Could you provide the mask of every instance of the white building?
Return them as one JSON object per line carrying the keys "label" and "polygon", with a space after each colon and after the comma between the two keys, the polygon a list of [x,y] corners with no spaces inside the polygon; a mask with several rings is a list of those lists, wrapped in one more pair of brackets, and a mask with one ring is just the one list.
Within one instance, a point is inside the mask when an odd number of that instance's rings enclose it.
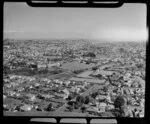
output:
{"label": "white building", "polygon": [[100,103],[98,109],[99,107],[99,112],[105,112],[105,111],[107,104],[103,102]]}

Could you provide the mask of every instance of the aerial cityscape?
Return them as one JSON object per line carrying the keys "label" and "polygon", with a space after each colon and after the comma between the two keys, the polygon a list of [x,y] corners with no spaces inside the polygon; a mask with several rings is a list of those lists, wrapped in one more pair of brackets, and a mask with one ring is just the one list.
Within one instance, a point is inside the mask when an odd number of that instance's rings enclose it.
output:
{"label": "aerial cityscape", "polygon": [[93,44],[92,42],[84,40],[43,40],[45,41],[37,40],[21,40],[5,39],[3,42],[3,100],[4,114],[8,115],[15,114],[22,115],[23,112],[26,115],[38,115],[65,116],[89,116],[112,117],[144,117],[145,92],[145,61],[146,43],[123,42],[117,43],[99,43]]}
{"label": "aerial cityscape", "polygon": [[3,58],[3,112],[4,116],[45,116],[54,117],[58,116],[85,117],[118,117],[141,118],[145,116],[145,82],[147,29],[146,28],[146,6],[142,4],[125,4],[119,8],[54,8],[41,8],[31,7],[24,3],[16,3],[6,2],[4,6]]}

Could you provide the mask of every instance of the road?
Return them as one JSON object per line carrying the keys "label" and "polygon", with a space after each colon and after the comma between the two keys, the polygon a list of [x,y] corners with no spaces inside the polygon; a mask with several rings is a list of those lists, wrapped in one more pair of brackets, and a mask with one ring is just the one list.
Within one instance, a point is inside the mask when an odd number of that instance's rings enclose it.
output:
{"label": "road", "polygon": [[[85,96],[84,97],[89,95],[90,92],[98,91],[97,90],[102,88],[104,86],[108,85],[109,83],[107,80],[106,83],[104,79],[103,82],[105,82],[105,84],[103,85],[95,84],[87,90],[79,95]],[[57,109],[56,112],[64,111],[67,106],[67,103],[65,103],[65,104]],[[104,65],[100,66],[101,71],[102,70],[106,67],[112,66],[112,63],[107,63]],[[73,100],[77,99],[75,98],[73,99],[71,100]],[[100,79],[99,81],[101,81]],[[89,73],[89,70],[88,71]],[[84,73],[85,73],[85,72],[84,71]],[[81,79],[82,81],[82,78]],[[84,80],[84,79],[83,78],[83,80]]]}
{"label": "road", "polygon": [[[102,85],[94,84],[94,85],[84,92],[79,95],[81,95],[85,97],[89,95],[91,91],[92,92],[97,91],[97,90],[102,88],[104,86]],[[65,104],[57,109],[56,112],[63,111],[64,111],[67,106],[68,106],[66,102]],[[107,81],[105,85],[108,85],[110,83],[108,82]],[[73,100],[77,99],[75,98],[73,99],[71,100]]]}

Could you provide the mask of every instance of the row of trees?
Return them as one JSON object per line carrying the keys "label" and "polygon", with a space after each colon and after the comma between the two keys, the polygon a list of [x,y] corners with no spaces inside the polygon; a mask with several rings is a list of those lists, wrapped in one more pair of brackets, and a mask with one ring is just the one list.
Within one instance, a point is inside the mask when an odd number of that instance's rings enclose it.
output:
{"label": "row of trees", "polygon": [[87,110],[86,109],[85,104],[88,104],[91,100],[89,96],[85,96],[85,97],[81,95],[79,95],[77,96],[75,101],[71,101],[71,96],[68,97],[68,101],[69,99],[68,103],[69,107],[68,105],[68,110],[71,111],[74,109],[79,109],[83,112]]}
{"label": "row of trees", "polygon": [[86,57],[91,57],[95,58],[96,57],[95,53],[91,52],[89,52],[84,54],[81,56]]}

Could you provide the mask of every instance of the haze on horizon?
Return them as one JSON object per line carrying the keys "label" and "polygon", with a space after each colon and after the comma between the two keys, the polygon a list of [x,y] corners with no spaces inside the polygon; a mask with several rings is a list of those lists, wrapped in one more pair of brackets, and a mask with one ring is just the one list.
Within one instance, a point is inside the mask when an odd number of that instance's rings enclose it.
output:
{"label": "haze on horizon", "polygon": [[4,2],[4,38],[23,39],[92,39],[104,41],[147,41],[147,36],[148,34],[146,26],[146,4],[125,4],[119,8],[36,8],[30,7],[25,3],[14,3],[8,2],[10,3]]}

